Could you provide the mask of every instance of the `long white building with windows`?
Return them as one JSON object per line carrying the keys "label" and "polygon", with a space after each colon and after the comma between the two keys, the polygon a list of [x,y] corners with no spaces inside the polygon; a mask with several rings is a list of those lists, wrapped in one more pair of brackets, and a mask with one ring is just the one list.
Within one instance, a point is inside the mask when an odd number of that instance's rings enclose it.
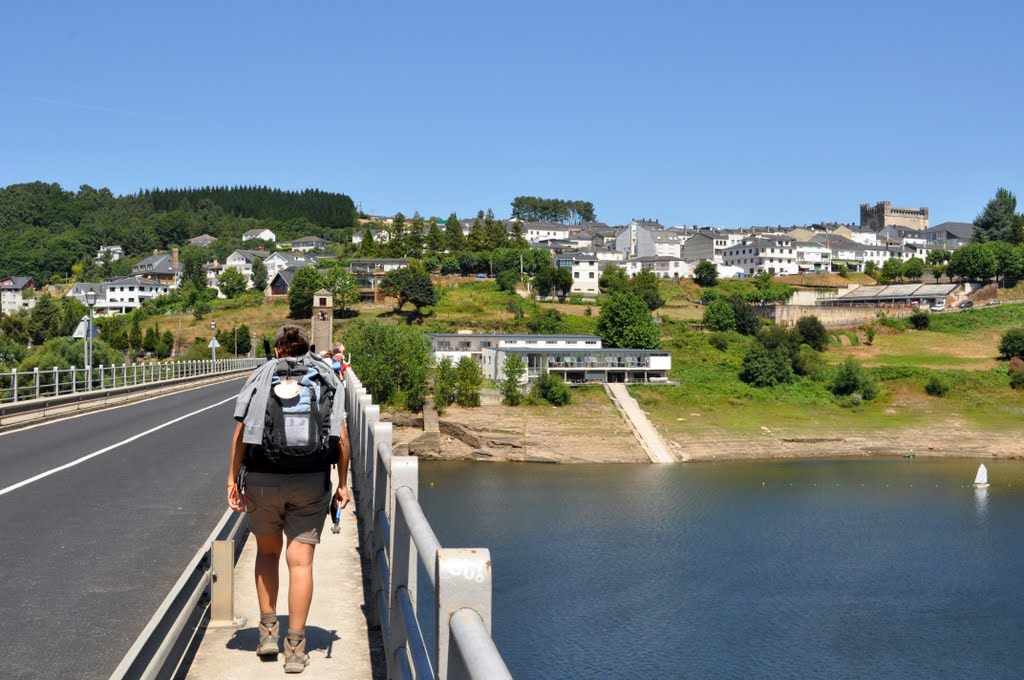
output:
{"label": "long white building with windows", "polygon": [[456,363],[466,356],[478,362],[485,378],[495,381],[505,379],[504,364],[508,355],[515,354],[522,358],[527,370],[523,380],[528,383],[547,371],[557,375],[570,384],[580,384],[590,382],[667,383],[671,362],[671,355],[669,351],[613,348],[603,348],[601,337],[584,335],[530,335],[458,334],[428,334],[435,362],[448,358]]}

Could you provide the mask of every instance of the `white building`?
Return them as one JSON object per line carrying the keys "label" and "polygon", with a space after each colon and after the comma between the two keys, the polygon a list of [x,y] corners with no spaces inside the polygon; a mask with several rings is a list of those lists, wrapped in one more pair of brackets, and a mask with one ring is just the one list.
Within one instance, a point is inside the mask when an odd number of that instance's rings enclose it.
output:
{"label": "white building", "polygon": [[167,294],[170,286],[161,282],[136,276],[131,276],[100,283],[77,283],[66,293],[66,297],[74,297],[87,305],[86,292],[91,291],[96,292],[97,300],[94,308],[98,314],[109,314],[126,313],[138,308],[147,300]]}
{"label": "white building", "polygon": [[797,256],[797,267],[799,272],[831,272],[831,266],[832,250],[821,244],[813,241],[807,241],[805,242],[794,242],[793,247]]}
{"label": "white building", "polygon": [[688,238],[683,245],[681,257],[688,262],[706,260],[722,264],[725,250],[742,242],[747,235],[738,232],[718,231],[700,231]]}
{"label": "white building", "polygon": [[624,267],[628,276],[632,277],[645,270],[651,271],[659,278],[677,279],[682,278],[688,278],[692,276],[691,266],[679,257],[655,256],[653,257],[639,257],[626,261]]}
{"label": "white building", "polygon": [[243,233],[242,238],[243,242],[256,239],[276,243],[276,235],[269,229],[264,228],[262,229],[255,229],[249,230]]}
{"label": "white building", "polygon": [[598,281],[600,277],[599,261],[596,255],[588,253],[564,253],[555,255],[554,262],[556,269],[564,269],[572,272],[573,284],[570,292],[586,295],[595,295],[599,293]]}
{"label": "white building", "polygon": [[615,238],[615,249],[625,253],[630,257],[641,257],[654,256],[658,254],[653,234],[664,231],[664,226],[654,221],[633,219]]}
{"label": "white building", "polygon": [[101,245],[98,250],[94,260],[97,265],[101,265],[107,257],[112,262],[119,260],[124,256],[124,251],[122,246],[118,245]]}
{"label": "white building", "polygon": [[[265,261],[271,254],[269,251],[261,249],[257,250],[243,250],[239,249],[232,252],[226,259],[223,268],[233,267],[239,270],[245,276],[247,288],[252,286],[252,266],[254,261],[258,258]],[[268,267],[268,279],[273,276],[269,272]]]}
{"label": "white building", "polygon": [[524,222],[521,224],[524,237],[528,243],[532,244],[540,241],[557,240],[568,240],[570,236],[570,227],[566,225],[558,223],[534,222]]}
{"label": "white building", "polygon": [[4,315],[10,315],[19,311],[31,309],[35,304],[34,295],[25,292],[35,290],[35,283],[33,277],[11,276],[0,276],[0,312]]}
{"label": "white building", "polygon": [[308,252],[317,249],[325,249],[330,246],[330,242],[322,238],[315,236],[306,236],[292,241],[291,248],[293,252]]}
{"label": "white building", "polygon": [[671,353],[662,350],[608,349],[602,348],[601,339],[596,336],[574,335],[508,335],[486,334],[429,334],[435,361],[448,358],[457,363],[462,357],[469,357],[478,362],[485,377],[491,380],[504,380],[504,363],[507,356],[513,353],[520,356],[527,368],[525,381],[531,381],[545,372],[556,374],[569,383],[600,382],[641,382],[666,383],[671,365]]}
{"label": "white building", "polygon": [[784,236],[774,236],[771,237],[748,238],[741,243],[727,248],[723,254],[723,264],[741,267],[747,276],[754,276],[765,272],[774,275],[798,274],[797,257],[792,239]]}
{"label": "white building", "polygon": [[305,255],[301,253],[294,253],[281,251],[277,251],[263,259],[268,271],[268,280],[281,271],[287,268],[301,268],[308,265],[316,265],[316,260],[311,256]]}

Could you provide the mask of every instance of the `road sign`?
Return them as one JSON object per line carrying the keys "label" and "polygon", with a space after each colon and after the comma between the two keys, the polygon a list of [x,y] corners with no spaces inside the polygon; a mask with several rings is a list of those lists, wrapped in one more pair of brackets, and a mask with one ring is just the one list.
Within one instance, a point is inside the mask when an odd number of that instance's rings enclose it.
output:
{"label": "road sign", "polygon": [[215,349],[221,346],[220,345],[220,344],[214,336],[214,339],[213,337],[208,345],[208,348]]}

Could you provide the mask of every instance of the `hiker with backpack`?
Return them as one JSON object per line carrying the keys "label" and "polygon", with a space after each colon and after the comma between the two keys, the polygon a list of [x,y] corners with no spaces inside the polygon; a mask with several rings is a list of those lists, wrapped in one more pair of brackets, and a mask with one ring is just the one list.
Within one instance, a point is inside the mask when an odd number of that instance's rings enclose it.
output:
{"label": "hiker with backpack", "polygon": [[[290,624],[284,641],[285,673],[301,673],[310,660],[305,651],[305,626],[312,598],[312,561],[330,506],[344,508],[350,501],[347,480],[350,450],[345,426],[344,387],[330,365],[309,351],[308,339],[298,326],[286,325],[277,331],[274,349],[276,357],[252,373],[238,396],[234,415],[237,422],[232,442],[228,484],[228,506],[237,511],[246,511],[257,546],[255,575],[260,614],[258,656],[277,658],[280,630],[276,612],[279,561],[283,546],[289,570],[288,611]],[[330,467],[338,464],[339,485],[337,491],[331,491]]]}

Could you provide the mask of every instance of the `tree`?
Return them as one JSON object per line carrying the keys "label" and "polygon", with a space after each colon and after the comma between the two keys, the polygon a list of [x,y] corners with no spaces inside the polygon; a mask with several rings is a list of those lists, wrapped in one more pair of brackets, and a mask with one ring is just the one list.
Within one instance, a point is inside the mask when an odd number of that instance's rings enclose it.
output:
{"label": "tree", "polygon": [[309,319],[312,315],[313,298],[315,293],[326,286],[326,280],[320,272],[311,266],[300,268],[294,275],[289,288],[288,297],[290,317],[294,319]]}
{"label": "tree", "polygon": [[356,321],[346,327],[346,344],[353,357],[353,365],[363,384],[373,396],[374,402],[383,405],[405,407],[415,411],[421,409],[426,397],[426,387],[430,364],[430,342],[422,333],[407,326],[386,324],[375,321],[364,323]]}
{"label": "tree", "polygon": [[448,253],[455,253],[464,250],[466,246],[465,239],[461,223],[454,212],[448,216],[445,225],[445,239]]}
{"label": "tree", "polygon": [[142,343],[142,349],[148,352],[155,352],[157,344],[159,341],[156,328],[151,326],[146,331]]}
{"label": "tree", "polygon": [[605,346],[615,348],[648,349],[657,349],[660,344],[660,335],[647,307],[641,299],[632,293],[615,293],[602,306],[597,325],[597,333],[603,338]]}
{"label": "tree", "polygon": [[142,343],[142,335],[137,314],[133,314],[128,338],[129,347],[133,350],[137,350],[141,349]]}
{"label": "tree", "polygon": [[496,282],[499,290],[515,294],[516,292],[516,287],[519,281],[519,275],[518,271],[511,269],[506,269],[498,273],[496,278]]}
{"label": "tree", "polygon": [[930,314],[925,309],[918,309],[909,317],[909,321],[915,330],[927,330],[930,325]]}
{"label": "tree", "polygon": [[702,318],[702,324],[711,331],[726,331],[735,330],[736,326],[735,314],[731,305],[727,302],[723,300],[715,300],[706,306]]}
{"label": "tree", "polygon": [[527,327],[531,333],[538,334],[556,334],[562,331],[562,317],[561,313],[554,309],[544,309],[532,314],[527,321]]}
{"label": "tree", "polygon": [[625,292],[629,286],[629,279],[624,269],[614,264],[609,264],[599,278],[599,291],[607,296],[618,292]]}
{"label": "tree", "polygon": [[694,268],[694,281],[699,285],[703,287],[711,287],[716,286],[718,274],[716,264],[707,260],[703,260]]}
{"label": "tree", "polygon": [[181,252],[180,258],[181,270],[181,286],[190,285],[197,289],[202,289],[207,287],[207,281],[206,274],[203,268],[204,261],[203,254],[199,248],[191,247],[186,247]]}
{"label": "tree", "polygon": [[1003,241],[1009,243],[1018,244],[1024,241],[1024,217],[1016,213],[1017,200],[1013,193],[1004,188],[998,188],[995,197],[988,202],[983,210],[976,218],[974,222],[975,229],[973,239],[977,243],[983,243],[995,241]]}
{"label": "tree", "polygon": [[518,406],[522,399],[521,385],[522,379],[526,373],[526,366],[524,361],[518,354],[510,352],[506,356],[503,365],[504,378],[501,382],[499,388],[503,396],[504,403],[511,406]]}
{"label": "tree", "polygon": [[726,300],[732,310],[735,328],[736,331],[744,335],[755,335],[760,329],[762,325],[760,320],[754,311],[751,305],[738,296],[733,296]]}
{"label": "tree", "polygon": [[480,392],[483,382],[483,378],[479,364],[470,357],[462,357],[456,366],[456,384],[455,389],[456,401],[460,406],[471,407],[480,405]]}
{"label": "tree", "polygon": [[665,300],[660,294],[657,275],[653,272],[649,270],[642,270],[630,281],[630,288],[632,292],[642,299],[648,308],[652,312],[665,304]]}
{"label": "tree", "polygon": [[1008,330],[1002,337],[999,346],[1000,357],[1008,360],[1014,357],[1020,357],[1024,358],[1024,328],[1016,328]]}
{"label": "tree", "polygon": [[876,279],[877,281],[878,275],[878,267],[874,261],[869,260],[865,263],[863,272],[868,276]]}
{"label": "tree", "polygon": [[834,376],[829,388],[832,393],[837,396],[851,396],[858,393],[864,400],[872,400],[877,394],[877,389],[856,360],[852,357],[847,357]]}
{"label": "tree", "polygon": [[351,308],[360,301],[360,285],[354,276],[343,266],[337,264],[328,271],[325,277],[326,281],[326,289],[332,293],[334,308],[339,311],[339,316],[348,316]]}
{"label": "tree", "polygon": [[883,282],[890,282],[895,281],[903,277],[904,273],[904,264],[898,257],[890,257],[883,265],[881,273]]}
{"label": "tree", "polygon": [[768,387],[791,382],[794,376],[791,357],[787,350],[781,346],[770,349],[760,342],[755,342],[744,356],[739,376],[742,381],[756,387]]}
{"label": "tree", "polygon": [[32,310],[28,326],[28,332],[34,345],[41,345],[51,338],[58,337],[61,324],[61,309],[50,295],[42,295],[37,299],[36,304]]}
{"label": "tree", "polygon": [[984,281],[992,279],[996,275],[997,269],[997,262],[991,251],[981,243],[970,243],[956,249],[951,256],[947,273],[950,277],[954,276],[964,279],[980,280]]}
{"label": "tree", "polygon": [[428,274],[424,271],[409,267],[389,271],[381,281],[380,290],[384,295],[396,298],[397,304],[396,311],[400,311],[406,302],[412,303],[416,310],[416,314],[420,314],[423,307],[436,305],[438,300],[438,294]]}
{"label": "tree", "polygon": [[451,404],[455,402],[457,377],[455,367],[450,357],[445,357],[437,364],[434,374],[434,405],[438,413],[443,413]]}
{"label": "tree", "polygon": [[224,271],[218,278],[218,282],[220,290],[228,299],[233,299],[244,293],[246,286],[246,281],[244,276],[236,267],[227,267]]}
{"label": "tree", "polygon": [[545,265],[538,269],[534,278],[534,288],[537,294],[541,298],[546,298],[550,296],[552,291],[555,287],[555,271],[552,267]]}
{"label": "tree", "polygon": [[573,285],[573,279],[571,270],[561,268],[554,271],[554,288],[558,291],[559,297],[562,301],[570,292]]}
{"label": "tree", "polygon": [[925,262],[920,258],[916,257],[912,257],[905,262],[903,268],[903,275],[908,279],[917,281],[923,277],[925,269]]}
{"label": "tree", "polygon": [[266,288],[269,282],[268,280],[269,274],[265,264],[261,257],[255,257],[252,266],[252,288],[262,293]]}
{"label": "tree", "polygon": [[442,232],[436,221],[431,221],[426,240],[426,249],[428,254],[433,255],[444,253],[446,247],[444,234]]}
{"label": "tree", "polygon": [[530,196],[517,196],[512,201],[512,218],[526,221],[553,222],[566,222],[576,224],[580,222],[596,220],[596,214],[592,203],[588,201],[553,199]]}
{"label": "tree", "polygon": [[815,350],[821,352],[825,351],[828,346],[828,333],[825,327],[817,317],[813,316],[805,316],[799,318],[794,329],[798,343],[807,344]]}
{"label": "tree", "polygon": [[83,316],[87,315],[89,308],[75,297],[61,297],[58,303],[60,310],[60,327],[58,331],[59,336],[64,337],[68,337],[72,336]]}
{"label": "tree", "polygon": [[1020,249],[1004,241],[991,241],[984,244],[984,248],[989,252],[994,259],[996,264],[996,275],[1001,277],[1004,287],[1007,278],[1017,278],[1021,272],[1022,263],[1019,256]]}

